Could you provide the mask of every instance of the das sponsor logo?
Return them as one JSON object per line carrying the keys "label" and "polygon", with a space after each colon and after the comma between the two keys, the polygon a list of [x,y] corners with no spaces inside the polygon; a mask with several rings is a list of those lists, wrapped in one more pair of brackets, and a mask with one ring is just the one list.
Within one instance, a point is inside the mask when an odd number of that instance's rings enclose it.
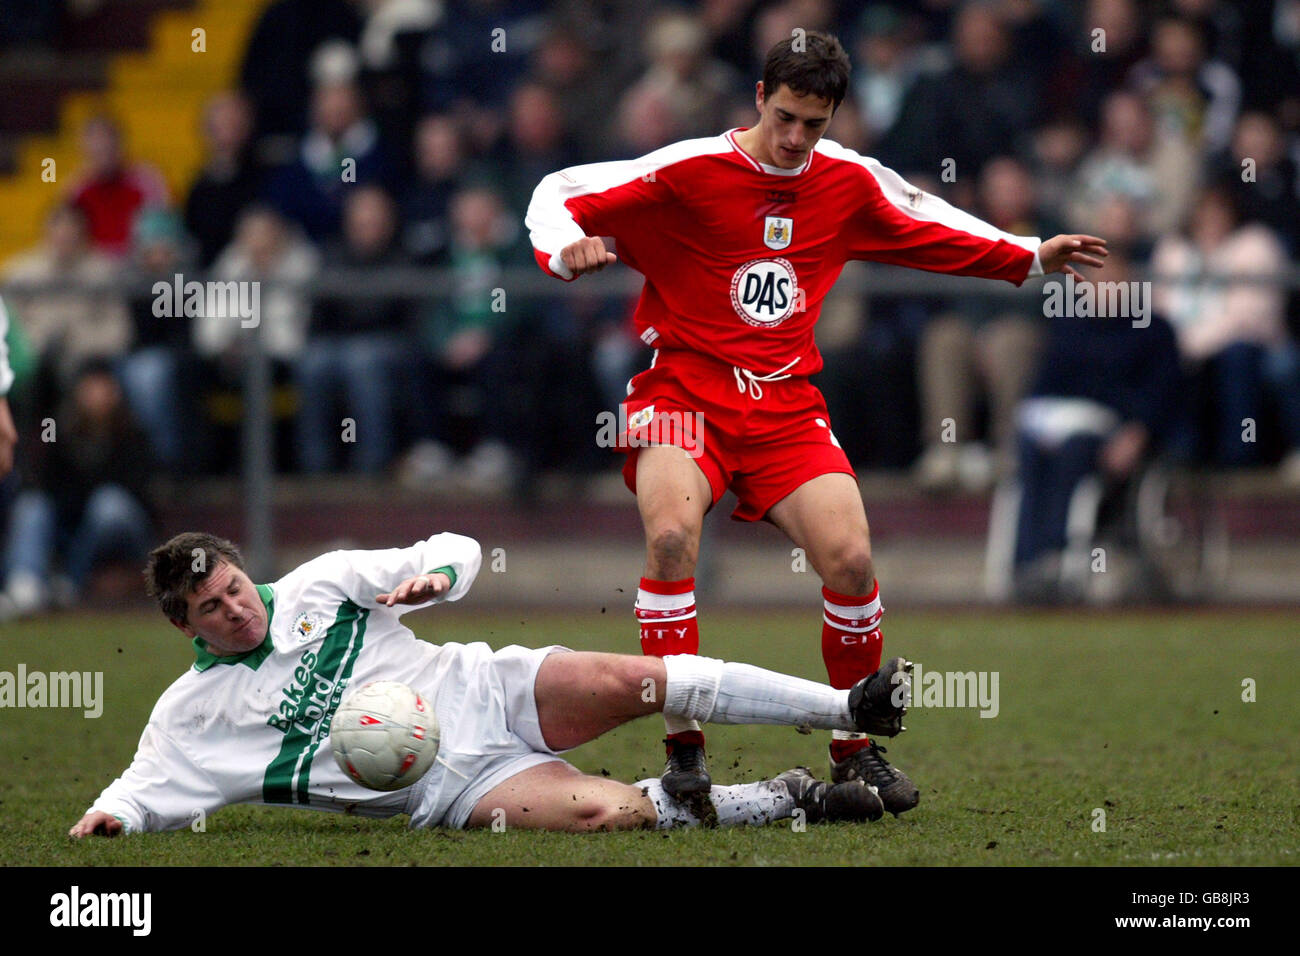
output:
{"label": "das sponsor logo", "polygon": [[731,284],[731,301],[736,312],[746,323],[758,327],[772,327],[786,320],[795,311],[798,298],[797,278],[794,268],[788,260],[779,258],[751,260],[740,267],[734,275]]}

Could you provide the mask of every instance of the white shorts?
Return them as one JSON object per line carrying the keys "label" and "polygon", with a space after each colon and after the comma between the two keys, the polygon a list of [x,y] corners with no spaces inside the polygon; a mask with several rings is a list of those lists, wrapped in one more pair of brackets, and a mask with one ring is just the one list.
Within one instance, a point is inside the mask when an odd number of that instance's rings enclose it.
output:
{"label": "white shorts", "polygon": [[443,653],[455,655],[432,694],[440,731],[439,754],[432,768],[412,787],[406,807],[412,828],[443,826],[464,829],[475,806],[489,791],[517,774],[539,764],[561,760],[542,738],[534,690],[538,670],[543,660],[552,653],[570,650],[558,645],[535,649],[512,645],[495,652],[485,643],[460,644],[443,644]]}

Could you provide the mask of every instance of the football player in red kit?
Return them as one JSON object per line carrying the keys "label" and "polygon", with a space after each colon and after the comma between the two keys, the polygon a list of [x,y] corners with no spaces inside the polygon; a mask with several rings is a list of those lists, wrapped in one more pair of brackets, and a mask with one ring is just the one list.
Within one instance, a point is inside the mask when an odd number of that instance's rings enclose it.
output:
{"label": "football player in red kit", "polygon": [[[632,378],[624,408],[625,482],[636,495],[645,530],[648,555],[635,606],[645,655],[697,654],[699,638],[693,587],[703,515],[729,488],[739,497],[736,520],[770,520],[804,551],[823,582],[822,652],[831,685],[844,689],[878,669],[882,652],[880,591],[873,570],[867,518],[854,472],[832,433],[825,402],[808,378],[823,367],[813,332],[824,298],[847,261],[858,259],[1021,283],[1029,276],[1075,271],[1071,264],[1101,265],[1106,243],[1092,236],[1062,235],[1046,241],[1009,235],[913,186],[877,162],[821,137],[848,89],[849,60],[834,36],[811,33],[779,42],[770,52],[756,90],[757,125],[669,145],[638,159],[573,167],[546,176],[535,190],[526,218],[537,261],[546,272],[567,281],[621,260],[646,277],[635,314],[636,331],[656,351],[649,369]],[[833,780],[865,779],[895,815],[917,805],[919,790],[865,735],[836,732],[830,746]],[[664,788],[679,797],[707,790],[710,784],[699,725],[669,719]],[[614,238],[616,252],[609,251],[601,236]]]}

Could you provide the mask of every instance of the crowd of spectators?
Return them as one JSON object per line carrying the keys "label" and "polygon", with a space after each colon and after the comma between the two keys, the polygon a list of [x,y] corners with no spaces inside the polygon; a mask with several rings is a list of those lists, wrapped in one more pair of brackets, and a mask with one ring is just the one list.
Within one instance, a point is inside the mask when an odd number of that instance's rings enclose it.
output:
{"label": "crowd of spectators", "polygon": [[[3,266],[3,279],[69,283],[64,291],[6,295],[33,386],[13,393],[30,427],[91,368],[111,367],[159,470],[180,476],[235,467],[229,447],[211,439],[211,390],[237,390],[250,338],[228,314],[160,317],[148,290],[155,279],[262,280],[261,333],[278,385],[293,391],[277,466],[282,472],[388,474],[422,485],[461,467],[476,484],[506,482],[524,490],[541,469],[611,467],[580,426],[620,400],[623,384],[649,357],[630,331],[631,300],[568,287],[546,296],[512,291],[511,269],[536,270],[522,218],[534,185],[547,173],[571,164],[632,157],[667,143],[754,122],[753,91],[767,48],[796,29],[836,32],[855,61],[851,90],[827,135],[1007,231],[1045,237],[1064,230],[1101,234],[1135,277],[1159,269],[1155,308],[1172,329],[1187,380],[1176,412],[1162,407],[1143,446],[1218,465],[1280,464],[1287,479],[1300,484],[1300,381],[1294,296],[1282,286],[1227,282],[1222,275],[1284,273],[1300,246],[1300,0],[872,0],[646,0],[274,0],[249,39],[237,87],[213,97],[202,113],[205,162],[186,193],[173,197],[146,158],[127,155],[112,116],[94,116],[83,132],[83,166],[36,248]],[[1024,461],[1019,406],[1060,341],[1042,309],[993,300],[878,296],[827,304],[837,317],[821,382],[850,457],[862,467],[911,468],[926,488],[983,488]],[[293,284],[324,277],[426,267],[441,281],[357,298],[336,290],[314,297]],[[1116,338],[1068,338],[1070,347],[1105,351]],[[130,291],[83,290],[125,276]],[[1260,425],[1243,441],[1243,419]]]}

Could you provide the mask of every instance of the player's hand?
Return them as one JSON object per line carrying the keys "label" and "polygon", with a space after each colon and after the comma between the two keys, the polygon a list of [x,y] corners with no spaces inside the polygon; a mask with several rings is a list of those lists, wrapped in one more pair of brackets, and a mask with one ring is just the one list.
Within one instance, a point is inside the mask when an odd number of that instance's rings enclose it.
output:
{"label": "player's hand", "polygon": [[113,837],[120,835],[124,829],[122,821],[108,813],[97,811],[90,811],[69,830],[69,836],[78,839],[91,835]]}
{"label": "player's hand", "polygon": [[1068,235],[1062,234],[1045,241],[1039,247],[1039,258],[1045,274],[1062,273],[1074,276],[1076,280],[1083,280],[1084,276],[1072,267],[1072,263],[1100,267],[1104,264],[1102,260],[1109,254],[1106,248],[1106,240],[1088,235],[1072,234]]}
{"label": "player's hand", "polygon": [[0,479],[4,478],[12,468],[14,461],[14,449],[18,440],[18,435],[9,408],[7,398],[0,396]]}
{"label": "player's hand", "polygon": [[406,579],[390,592],[376,595],[376,602],[391,607],[397,604],[421,604],[445,594],[452,588],[450,578],[444,573],[436,572],[434,573],[417,575]]}
{"label": "player's hand", "polygon": [[599,271],[617,260],[617,256],[607,250],[602,240],[598,237],[585,237],[561,249],[560,257],[565,266],[576,276]]}

